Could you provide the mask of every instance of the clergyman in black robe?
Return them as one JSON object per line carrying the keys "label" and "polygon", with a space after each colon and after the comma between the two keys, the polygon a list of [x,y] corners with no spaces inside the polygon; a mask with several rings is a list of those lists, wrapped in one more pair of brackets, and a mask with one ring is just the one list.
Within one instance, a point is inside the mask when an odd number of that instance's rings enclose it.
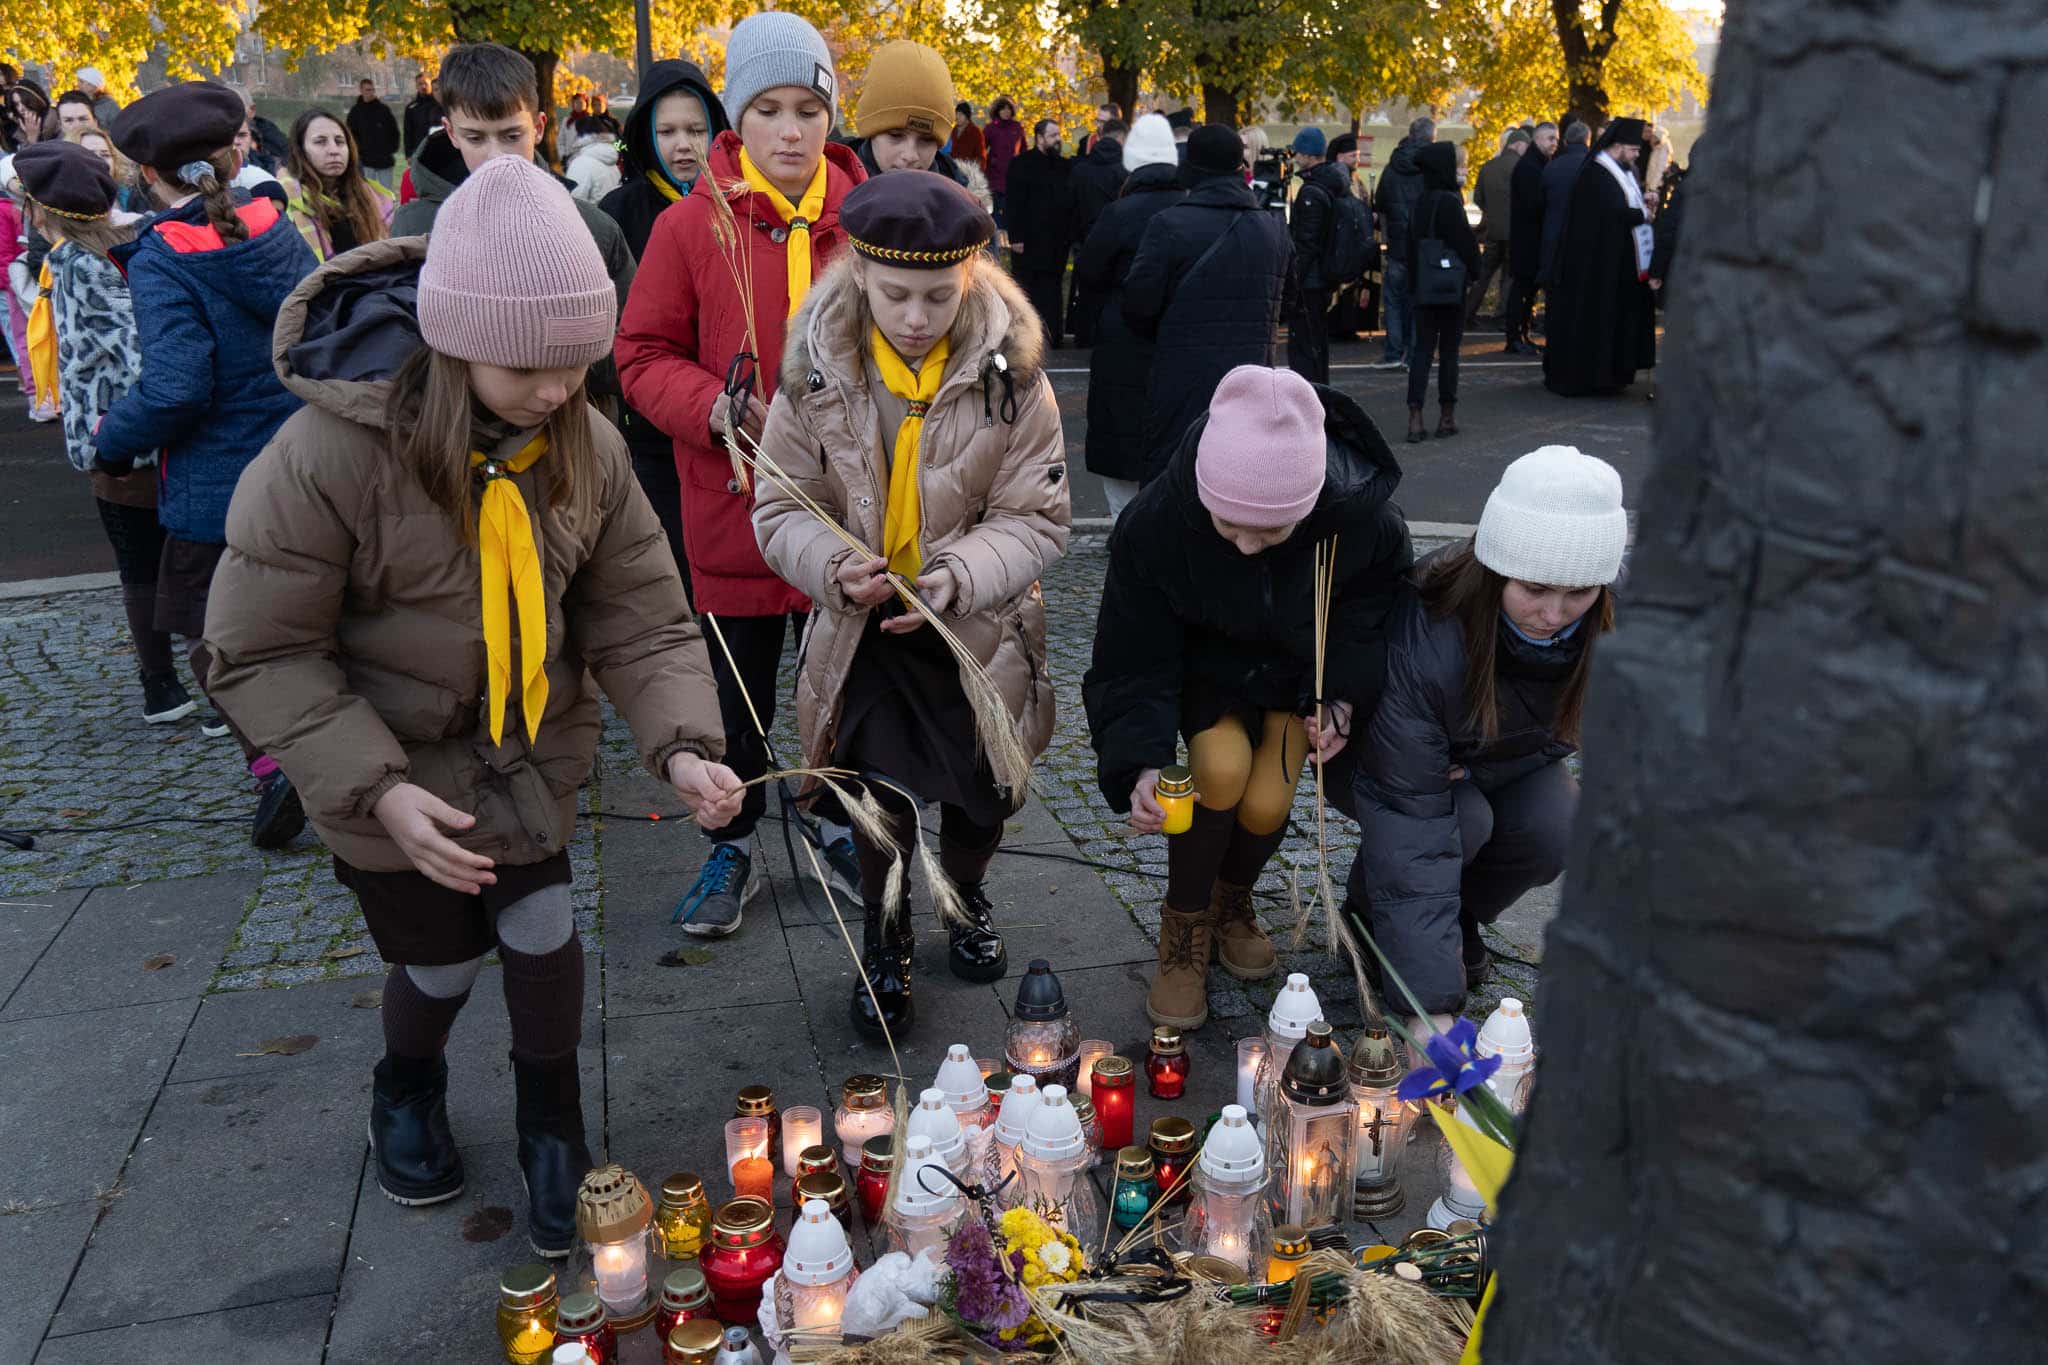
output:
{"label": "clergyman in black robe", "polygon": [[1621,118],[1610,124],[1573,183],[1560,243],[1543,281],[1548,302],[1545,383],[1552,392],[1567,396],[1615,393],[1631,385],[1638,370],[1655,367],[1655,304],[1648,282],[1653,240],[1633,166],[1644,148],[1646,124],[1639,119]]}

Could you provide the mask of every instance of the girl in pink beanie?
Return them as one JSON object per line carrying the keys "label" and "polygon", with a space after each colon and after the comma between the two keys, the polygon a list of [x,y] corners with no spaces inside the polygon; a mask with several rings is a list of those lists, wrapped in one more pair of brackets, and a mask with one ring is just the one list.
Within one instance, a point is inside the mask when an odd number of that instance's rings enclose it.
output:
{"label": "girl in pink beanie", "polygon": [[[1206,972],[1212,956],[1239,980],[1273,975],[1278,958],[1252,907],[1252,888],[1283,837],[1298,781],[1312,751],[1328,762],[1343,756],[1353,714],[1371,715],[1384,675],[1384,626],[1411,556],[1405,521],[1389,500],[1401,470],[1375,425],[1350,399],[1283,369],[1246,366],[1229,372],[1163,472],[1146,486],[1118,522],[1084,695],[1104,797],[1141,835],[1171,830],[1157,972],[1146,1005],[1155,1024],[1191,1029],[1207,1021]],[[1188,822],[1168,824],[1159,786],[1186,738],[1194,797]],[[1336,566],[1320,698],[1316,686],[1315,574],[1319,551]],[[1344,766],[1325,785],[1346,785]]]}
{"label": "girl in pink beanie", "polygon": [[623,439],[585,400],[586,369],[611,346],[615,303],[603,261],[566,191],[535,164],[500,156],[477,168],[440,208],[432,236],[374,241],[325,263],[284,300],[275,332],[276,371],[303,405],[240,478],[227,517],[227,547],[213,580],[205,630],[217,703],[289,775],[390,969],[381,1000],[385,1055],[375,1068],[368,1128],[379,1187],[397,1203],[427,1206],[457,1197],[465,1177],[446,1111],[445,1040],[486,959],[497,951],[511,1028],[519,1162],[529,1198],[529,1240],[541,1256],[564,1257],[574,1243],[576,1188],[588,1168],[577,1059],[585,972],[568,893],[577,789],[591,768],[601,722],[592,677],[628,721],[648,765],[712,829],[739,810],[740,782],[721,762],[722,729],[708,661],[662,529],[633,477]]}

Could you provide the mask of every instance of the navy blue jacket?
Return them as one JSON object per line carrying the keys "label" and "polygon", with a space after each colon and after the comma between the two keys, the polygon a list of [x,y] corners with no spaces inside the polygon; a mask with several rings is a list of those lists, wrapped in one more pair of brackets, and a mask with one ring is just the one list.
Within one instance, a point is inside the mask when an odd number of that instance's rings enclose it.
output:
{"label": "navy blue jacket", "polygon": [[[188,541],[224,544],[227,508],[241,473],[302,401],[284,389],[273,369],[271,338],[278,311],[286,296],[316,265],[310,248],[283,212],[249,240],[216,246],[199,199],[150,220],[135,241],[113,252],[128,276],[142,353],[141,379],[105,413],[96,441],[100,461],[117,466],[157,449],[161,452],[158,518],[168,533]],[[266,200],[237,209],[247,219],[262,221],[275,202]]]}

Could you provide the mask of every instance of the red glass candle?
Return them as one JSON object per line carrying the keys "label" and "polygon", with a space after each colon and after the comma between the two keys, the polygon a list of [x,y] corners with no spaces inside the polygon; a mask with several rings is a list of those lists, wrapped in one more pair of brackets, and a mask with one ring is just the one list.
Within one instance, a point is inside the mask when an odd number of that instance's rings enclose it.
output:
{"label": "red glass candle", "polygon": [[685,1266],[672,1271],[664,1282],[656,1317],[657,1340],[666,1343],[675,1327],[686,1322],[710,1316],[712,1311],[709,1287],[699,1267]]}
{"label": "red glass candle", "polygon": [[747,1325],[755,1322],[765,1282],[778,1270],[783,1260],[784,1238],[773,1229],[773,1207],[757,1199],[737,1198],[720,1208],[714,1220],[711,1243],[701,1256],[700,1267],[711,1294],[713,1308],[718,1318],[727,1323]]}
{"label": "red glass candle", "polygon": [[1150,1093],[1157,1098],[1170,1100],[1182,1097],[1189,1072],[1189,1062],[1180,1030],[1168,1027],[1159,1027],[1154,1030],[1146,1064]]}
{"label": "red glass candle", "polygon": [[1161,1202],[1169,1201],[1168,1191],[1178,1182],[1180,1188],[1170,1196],[1171,1202],[1184,1202],[1189,1194],[1189,1182],[1181,1179],[1196,1157],[1196,1134],[1191,1122],[1181,1117],[1162,1117],[1153,1121],[1149,1130],[1148,1145],[1154,1157],[1157,1185]]}
{"label": "red glass candle", "polygon": [[866,1224],[870,1229],[880,1228],[889,1181],[896,1162],[895,1140],[892,1134],[869,1138],[863,1146],[860,1169],[856,1185],[857,1198]]}
{"label": "red glass candle", "polygon": [[581,1342],[594,1365],[613,1365],[617,1358],[618,1344],[615,1330],[606,1317],[602,1305],[594,1294],[579,1293],[568,1296],[561,1301],[556,1324],[555,1346]]}
{"label": "red glass candle", "polygon": [[1099,1132],[1101,1150],[1113,1152],[1131,1144],[1134,1135],[1135,1109],[1134,1069],[1129,1059],[1118,1056],[1109,1056],[1095,1061],[1092,1096]]}

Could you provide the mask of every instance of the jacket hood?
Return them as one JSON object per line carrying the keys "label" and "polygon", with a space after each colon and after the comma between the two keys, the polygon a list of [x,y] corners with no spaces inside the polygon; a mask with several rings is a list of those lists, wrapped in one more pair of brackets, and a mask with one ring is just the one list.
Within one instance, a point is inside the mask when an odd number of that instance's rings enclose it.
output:
{"label": "jacket hood", "polygon": [[[193,248],[195,239],[219,240],[208,225],[203,205],[197,198],[148,219],[134,240],[116,247],[110,255],[124,270],[141,251],[151,251],[193,287],[229,301],[268,327],[281,302],[302,277],[312,253],[286,214],[283,188],[271,182],[253,197],[264,201],[258,213],[274,214],[272,221],[243,241]],[[246,221],[252,215],[246,201],[237,210]]]}
{"label": "jacket hood", "polygon": [[710,134],[713,138],[730,127],[722,102],[717,97],[702,69],[692,62],[678,59],[659,61],[648,68],[624,128],[625,155],[622,159],[622,173],[637,177],[660,166],[652,128],[656,107],[662,97],[681,90],[696,96],[704,106]]}
{"label": "jacket hood", "polygon": [[1091,165],[1111,167],[1119,172],[1123,169],[1123,143],[1118,139],[1099,137],[1092,143],[1088,152],[1082,160]]}
{"label": "jacket hood", "polygon": [[593,134],[581,138],[571,153],[571,159],[589,158],[606,165],[616,165],[621,157],[616,144],[609,134]]}
{"label": "jacket hood", "polygon": [[1304,178],[1304,183],[1313,183],[1324,189],[1334,197],[1340,197],[1349,193],[1350,185],[1349,176],[1343,167],[1333,162],[1325,162],[1310,169]]}
{"label": "jacket hood", "polygon": [[[781,372],[790,381],[815,371],[852,385],[865,384],[864,355],[871,319],[853,275],[850,253],[831,267],[790,322]],[[977,370],[987,369],[998,354],[1009,376],[1026,376],[1039,371],[1044,359],[1043,326],[1020,286],[986,254],[975,257],[968,289],[950,335],[954,340],[953,355],[974,356]]]}
{"label": "jacket hood", "polygon": [[1234,173],[1219,174],[1201,174],[1193,176],[1185,205],[1253,209],[1258,207],[1249,185]]}
{"label": "jacket hood", "polygon": [[1429,189],[1450,192],[1459,188],[1456,172],[1456,146],[1450,143],[1434,142],[1417,149],[1413,158],[1414,164],[1422,175],[1425,187]]}
{"label": "jacket hood", "polygon": [[360,425],[381,429],[385,425],[392,375],[422,344],[416,314],[417,278],[426,253],[426,236],[389,238],[362,246],[325,262],[298,284],[279,308],[272,340],[273,365],[282,385],[308,403]]}
{"label": "jacket hood", "polygon": [[1119,197],[1126,197],[1139,193],[1162,191],[1180,191],[1183,187],[1183,178],[1178,164],[1148,163],[1131,172],[1120,190]]}
{"label": "jacket hood", "polygon": [[[1353,399],[1332,387],[1314,386],[1325,411],[1326,481],[1314,507],[1286,540],[1264,552],[1270,554],[1349,530],[1368,532],[1401,481],[1402,470],[1376,424]],[[1207,511],[1201,503],[1195,477],[1196,454],[1207,419],[1206,412],[1189,427],[1168,467],[1167,475],[1190,528],[1198,534],[1217,535]]]}
{"label": "jacket hood", "polygon": [[1423,146],[1432,146],[1437,144],[1417,144],[1404,139],[1389,157],[1387,168],[1388,172],[1401,175],[1413,175],[1420,172],[1416,162],[1417,156]]}

